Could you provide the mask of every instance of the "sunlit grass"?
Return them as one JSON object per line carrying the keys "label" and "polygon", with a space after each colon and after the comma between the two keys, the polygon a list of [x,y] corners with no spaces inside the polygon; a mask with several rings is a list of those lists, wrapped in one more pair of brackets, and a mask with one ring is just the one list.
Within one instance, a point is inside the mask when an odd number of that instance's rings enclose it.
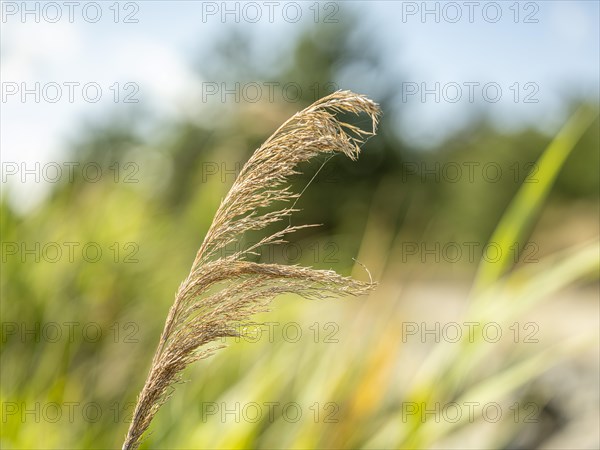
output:
{"label": "sunlit grass", "polygon": [[[418,411],[407,416],[406,404],[431,405],[453,402],[497,402],[507,408],[520,398],[522,388],[550,368],[597,343],[597,335],[576,334],[563,342],[525,347],[511,344],[491,345],[477,338],[474,342],[442,343],[430,347],[403,340],[402,322],[413,320],[404,309],[406,301],[399,274],[403,264],[391,249],[399,238],[373,213],[358,257],[382,283],[370,298],[306,303],[290,295],[278,298],[273,312],[256,319],[281,324],[271,336],[265,332],[258,342],[227,340],[228,348],[185,372],[184,379],[193,380],[178,387],[178,395],[157,415],[143,448],[439,448],[446,440],[481,426],[481,421],[436,421],[430,414],[424,422]],[[21,420],[21,414],[2,416],[2,448],[118,448],[128,425],[125,419],[148,367],[148,351],[154,347],[174,291],[194,254],[188,242],[201,243],[198,228],[206,225],[206,191],[191,199],[192,207],[176,220],[131,189],[99,185],[88,186],[77,203],[53,199],[23,220],[3,214],[3,240],[25,240],[44,236],[49,240],[98,240],[103,247],[131,241],[139,242],[138,265],[104,259],[95,265],[80,260],[72,264],[33,264],[28,271],[14,259],[3,265],[2,290],[3,320],[37,322],[95,321],[106,332],[100,342],[22,342],[12,337],[2,341],[2,403],[24,403],[30,408],[36,403],[96,402],[103,408],[103,416],[93,423],[78,412],[72,421],[64,414],[58,422]],[[534,264],[513,266],[508,259],[497,265],[482,262],[460,321],[497,322],[505,329],[552,296],[582,281],[590,282],[598,279],[598,241],[594,240],[557,253]],[[527,236],[563,163],[594,116],[579,111],[538,160],[537,182],[524,184],[489,239],[507,249]],[[281,406],[271,418],[263,405],[261,420],[235,420],[235,415],[207,414],[207,404],[229,407],[268,402],[301,405],[302,419],[294,421],[282,415]],[[497,425],[496,432],[477,444],[500,449],[520,428],[510,417]],[[137,343],[114,342],[111,327],[132,321],[138,324]],[[282,326],[292,323],[304,333],[296,343],[281,333]],[[344,273],[352,272],[352,261],[344,256],[335,267]],[[205,186],[212,197],[224,188],[218,183]],[[352,274],[364,278],[366,274],[358,264]],[[310,257],[298,263],[311,265]],[[380,196],[388,195],[382,187]]]}

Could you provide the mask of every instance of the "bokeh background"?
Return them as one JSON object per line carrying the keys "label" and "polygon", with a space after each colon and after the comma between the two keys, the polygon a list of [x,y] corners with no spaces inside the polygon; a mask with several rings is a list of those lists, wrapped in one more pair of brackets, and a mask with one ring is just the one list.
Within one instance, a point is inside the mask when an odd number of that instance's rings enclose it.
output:
{"label": "bokeh background", "polygon": [[[120,448],[137,394],[142,386],[169,307],[221,200],[249,155],[289,116],[335,89],[350,89],[379,102],[384,113],[378,135],[368,140],[357,163],[337,157],[308,164],[292,184],[303,193],[292,222],[323,224],[295,234],[287,245],[263,249],[256,260],[326,268],[367,280],[366,266],[380,287],[367,298],[311,302],[290,296],[278,298],[246,338],[221,342],[227,347],[185,371],[183,383],[157,415],[141,448],[599,448],[598,328],[599,137],[598,104],[599,11],[597,1],[477,2],[472,11],[462,2],[137,2],[81,2],[71,17],[64,3],[12,2],[2,3],[2,140],[1,441],[2,448]],[[100,96],[82,89],[88,82],[101,87]]]}

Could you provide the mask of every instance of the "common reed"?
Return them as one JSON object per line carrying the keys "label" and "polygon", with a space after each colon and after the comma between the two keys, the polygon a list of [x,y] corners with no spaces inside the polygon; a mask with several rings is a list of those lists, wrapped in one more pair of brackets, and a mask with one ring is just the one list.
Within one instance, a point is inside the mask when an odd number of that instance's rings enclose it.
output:
{"label": "common reed", "polygon": [[[301,196],[288,185],[290,176],[299,173],[296,166],[322,154],[342,153],[353,160],[358,158],[361,145],[367,137],[375,134],[380,112],[378,105],[364,96],[348,91],[338,91],[315,102],[286,121],[254,153],[244,166],[220,206],[191,267],[190,273],[180,286],[171,307],[145,383],[138,397],[132,419],[122,449],[136,449],[156,413],[173,392],[173,384],[180,380],[181,372],[191,363],[207,357],[220,347],[205,347],[210,343],[222,338],[238,336],[243,323],[256,313],[265,311],[272,298],[285,293],[296,294],[308,299],[319,299],[349,295],[356,296],[364,294],[374,287],[374,282],[363,282],[342,276],[331,270],[318,270],[306,267],[251,262],[247,259],[262,246],[284,243],[287,235],[310,225],[286,226],[232,255],[221,256],[226,245],[239,242],[246,232],[259,230],[276,223],[280,224],[296,210],[294,201]],[[367,114],[372,122],[372,130],[365,130],[345,122],[338,117],[340,113]]]}

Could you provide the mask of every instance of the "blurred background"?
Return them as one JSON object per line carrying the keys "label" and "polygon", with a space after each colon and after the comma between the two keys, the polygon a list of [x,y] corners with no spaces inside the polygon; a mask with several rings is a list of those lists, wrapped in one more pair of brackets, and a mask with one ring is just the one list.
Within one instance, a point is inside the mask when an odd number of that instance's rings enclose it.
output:
{"label": "blurred background", "polygon": [[[2,2],[1,128],[2,194],[0,198],[2,246],[1,441],[2,448],[120,448],[170,306],[220,202],[248,157],[289,116],[339,88],[364,94],[382,105],[383,115],[378,134],[365,144],[359,161],[326,157],[305,166],[292,185],[303,192],[293,224],[321,223],[291,236],[288,244],[262,249],[256,261],[317,266],[368,281],[367,269],[380,286],[370,297],[313,302],[290,296],[278,298],[245,338],[224,340],[225,349],[185,370],[183,382],[155,419],[141,448],[597,448],[600,444],[598,248],[599,218],[599,7],[597,2],[139,2]],[[241,247],[260,239],[249,235]]]}

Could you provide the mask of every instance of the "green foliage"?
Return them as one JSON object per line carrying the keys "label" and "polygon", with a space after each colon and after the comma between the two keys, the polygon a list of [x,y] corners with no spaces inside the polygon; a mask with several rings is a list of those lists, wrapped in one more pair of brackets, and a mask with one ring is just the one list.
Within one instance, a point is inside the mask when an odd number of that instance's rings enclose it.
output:
{"label": "green foliage", "polygon": [[[504,250],[515,242],[522,246],[532,231],[540,247],[554,243],[556,236],[566,234],[571,247],[531,267],[524,264],[479,265],[484,281],[460,320],[511,322],[552,294],[581,282],[598,283],[598,245],[543,215],[550,210],[566,218],[571,203],[580,202],[584,211],[598,211],[598,119],[591,125],[575,116],[578,131],[566,143],[530,129],[506,134],[483,122],[451,138],[426,154],[412,150],[395,135],[391,122],[382,121],[382,135],[369,141],[359,164],[333,158],[303,194],[293,224],[323,222],[323,227],[299,232],[293,242],[305,251],[294,263],[367,276],[351,259],[357,255],[381,281],[381,288],[369,299],[306,304],[296,297],[279,297],[273,313],[257,319],[280,324],[256,342],[227,340],[228,347],[184,373],[191,382],[178,387],[178,394],[159,413],[142,448],[366,448],[435,446],[443,439],[479,429],[480,422],[450,424],[401,418],[402,405],[456,401],[511,402],[522,397],[522,388],[548,369],[588,345],[590,336],[579,336],[558,345],[526,350],[514,345],[490,348],[481,342],[432,348],[403,342],[401,324],[410,319],[409,299],[400,289],[409,277],[444,287],[448,277],[469,286],[477,264],[406,264],[399,249],[402,242],[501,241]],[[187,122],[168,124],[159,136],[141,138],[136,121],[117,121],[82,131],[81,140],[73,143],[71,160],[98,162],[109,176],[94,184],[82,179],[54,186],[45,200],[27,214],[18,213],[6,189],[0,203],[3,242],[28,245],[58,243],[64,255],[54,263],[49,252],[37,262],[34,255],[8,256],[3,247],[1,290],[2,297],[1,386],[3,448],[115,448],[121,445],[135,398],[148,372],[148,352],[155,348],[173,295],[192,261],[222,197],[234,179],[206,175],[207,162],[236,167],[287,116],[315,99],[307,98],[297,104],[238,105],[213,127]],[[347,30],[332,36],[304,35],[288,62],[264,74],[233,54],[234,68],[251,80],[276,79],[328,82],[335,78],[335,70],[369,53],[349,46]],[[509,176],[492,183],[478,176],[475,182],[423,179],[409,164],[464,163],[498,163]],[[221,420],[223,406],[263,404],[261,420]],[[140,165],[135,183],[114,183],[110,166],[131,161]],[[507,421],[485,443],[501,449],[519,432],[519,425]],[[303,334],[296,343],[281,333],[284,324],[297,323]],[[294,403],[300,405],[303,417],[295,422],[284,415],[281,406]],[[526,164],[538,161],[537,184],[525,183]],[[103,256],[95,262],[81,251],[90,242],[100,247]],[[304,188],[322,164],[318,162],[294,182]],[[393,100],[394,83],[382,86],[382,109]],[[43,408],[54,403],[61,405],[62,417],[52,422],[52,410]],[[40,421],[31,413],[22,419],[23,406],[32,411],[38,404]],[[267,402],[279,403],[272,417],[265,411]],[[587,216],[572,217],[588,232]],[[218,414],[207,414],[207,404],[221,407]],[[54,340],[52,324],[57,324],[63,336]],[[78,243],[71,260],[66,243]],[[334,243],[333,261],[322,257]],[[597,213],[591,232],[597,237]],[[444,308],[444,295],[435,303]],[[96,404],[103,414],[95,419]],[[19,413],[7,413],[15,405]]]}

